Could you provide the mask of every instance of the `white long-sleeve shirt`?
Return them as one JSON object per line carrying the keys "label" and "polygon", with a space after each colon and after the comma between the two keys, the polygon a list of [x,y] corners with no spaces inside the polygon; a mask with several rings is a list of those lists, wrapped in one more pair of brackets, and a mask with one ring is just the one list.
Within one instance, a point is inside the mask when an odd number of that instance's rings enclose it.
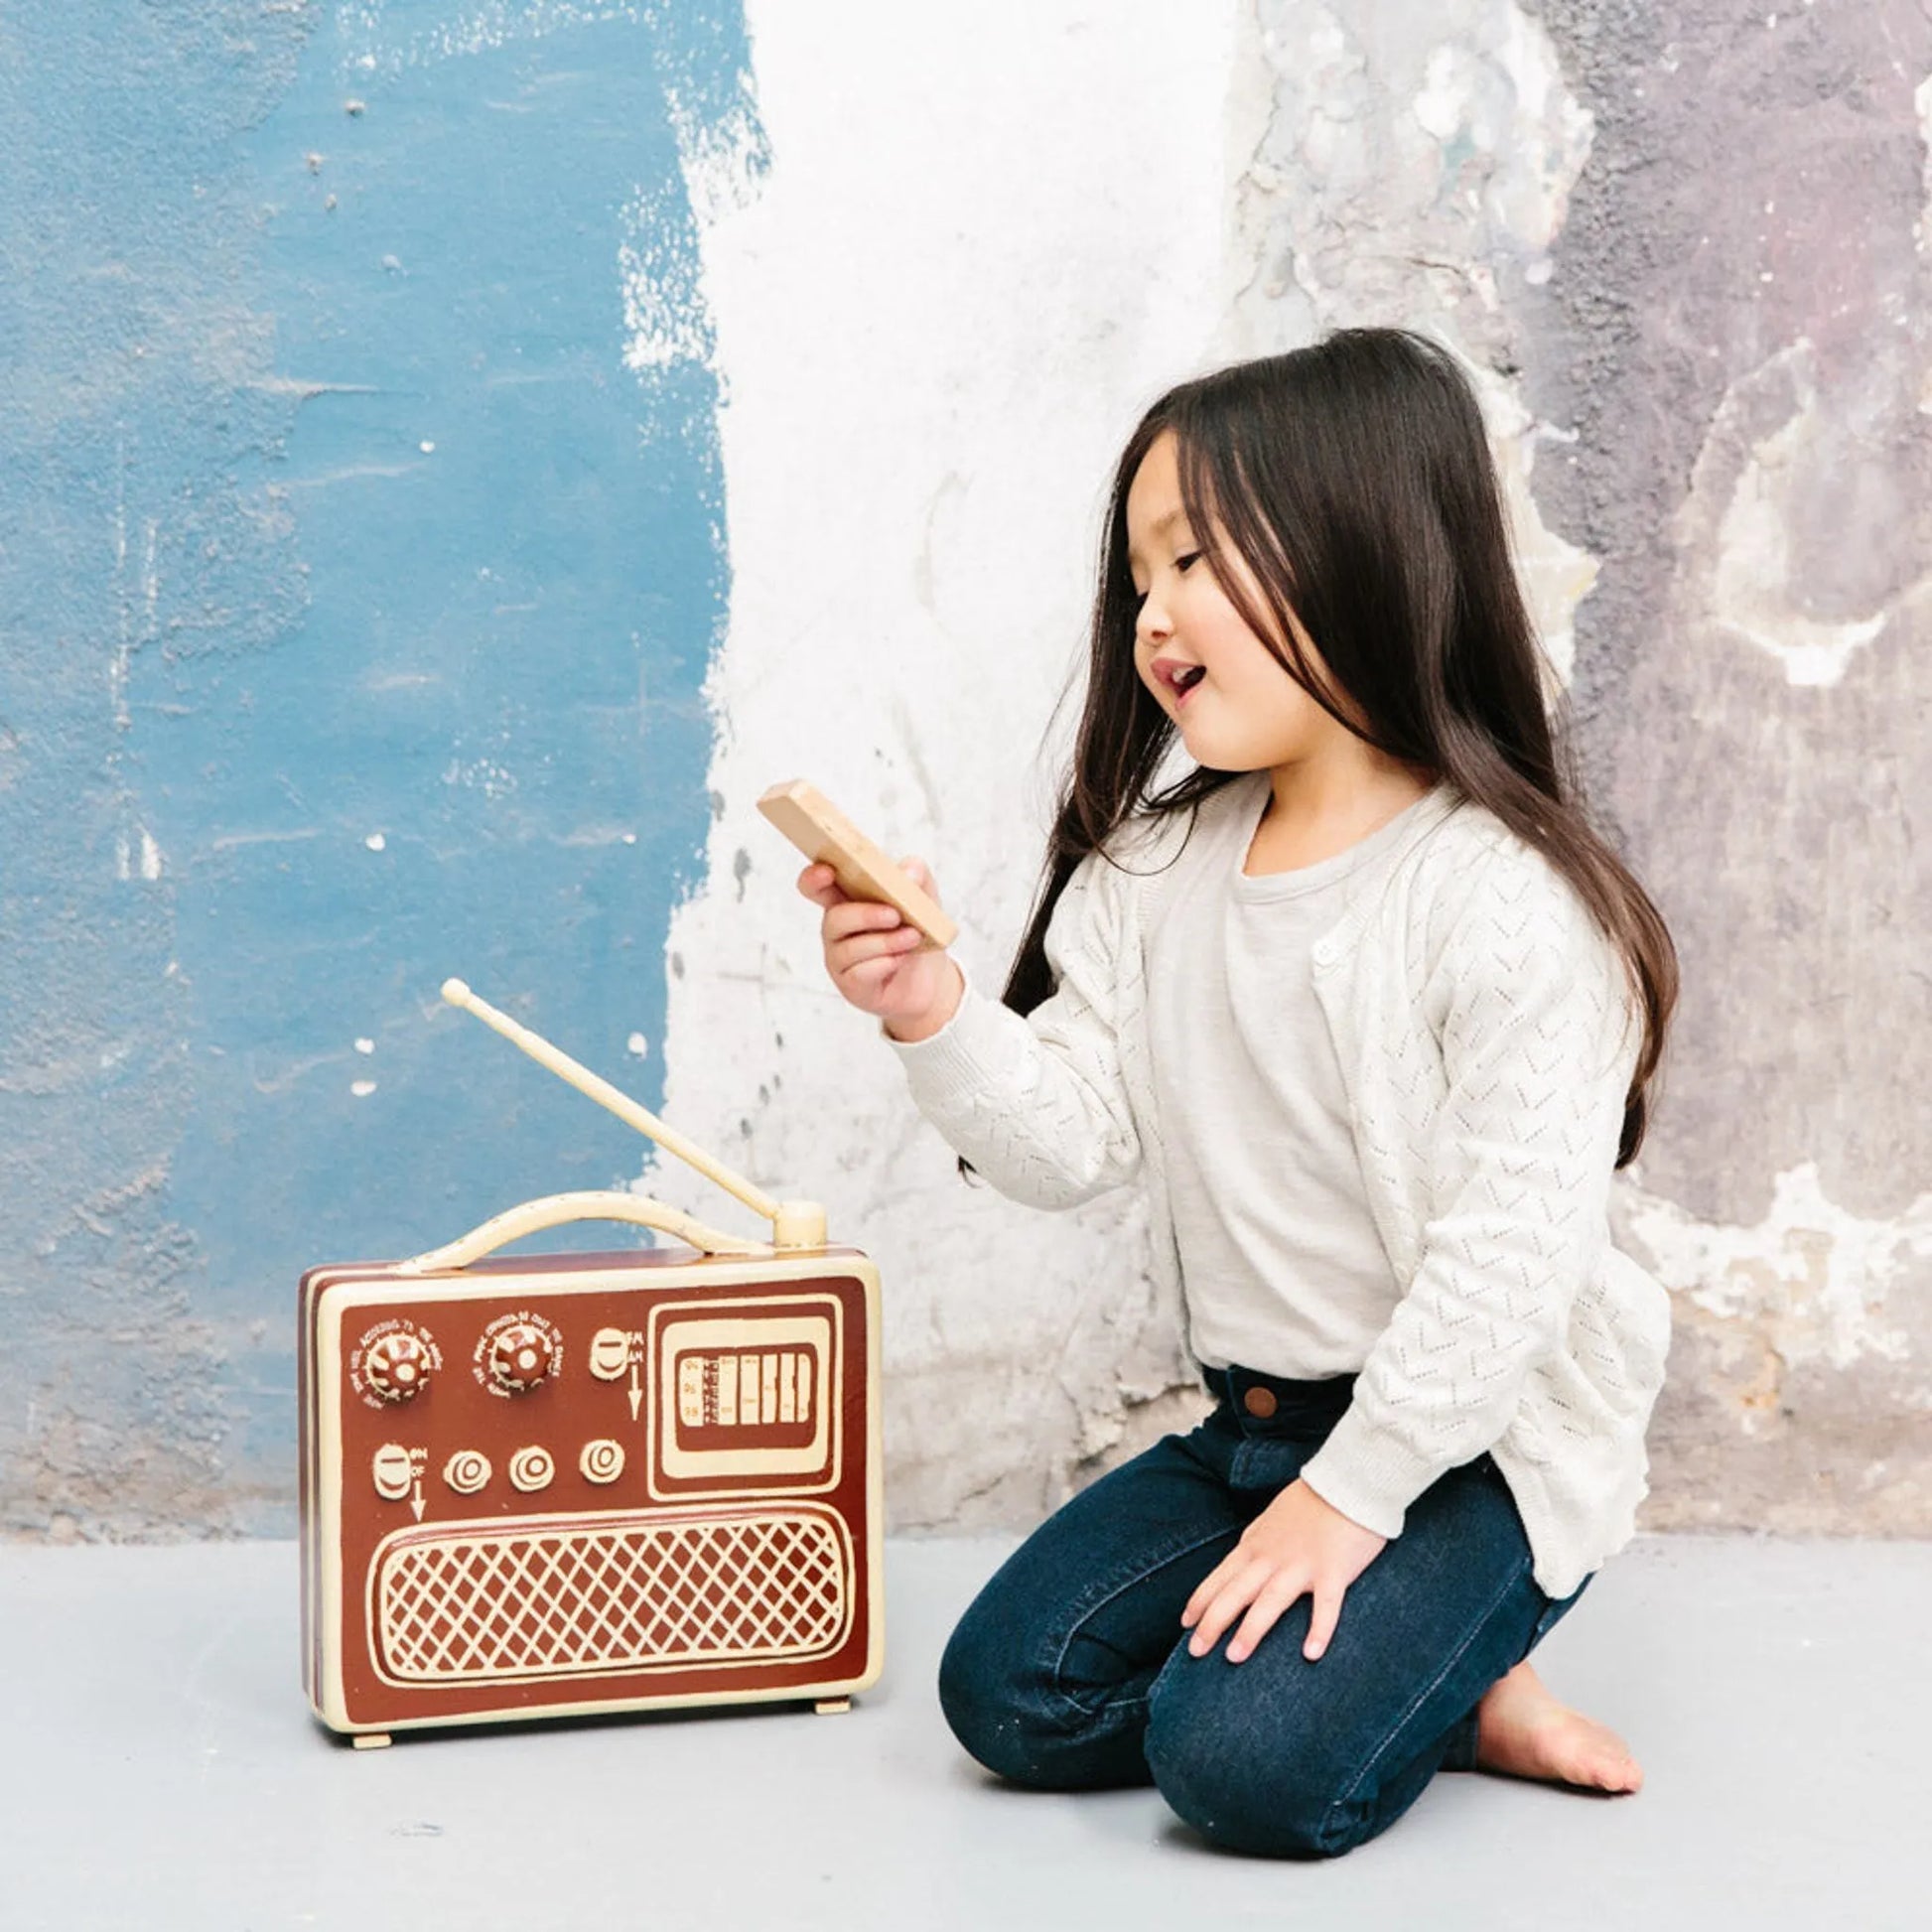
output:
{"label": "white long-sleeve shirt", "polygon": [[[1341,1078],[1364,1197],[1400,1295],[1361,1365],[1350,1408],[1302,1474],[1333,1507],[1384,1537],[1400,1535],[1406,1509],[1445,1471],[1489,1449],[1518,1502],[1542,1589],[1563,1597],[1629,1539],[1646,1485],[1645,1428],[1662,1382],[1671,1321],[1668,1293],[1610,1242],[1606,1200],[1640,1033],[1619,957],[1561,874],[1486,811],[1441,786],[1406,814],[1381,863],[1361,868],[1335,919],[1311,946],[1312,984]],[[921,1112],[1001,1191],[1035,1206],[1066,1207],[1137,1178],[1148,1192],[1155,1269],[1190,1298],[1175,1234],[1174,1184],[1153,1057],[1148,971],[1172,884],[1185,880],[1187,813],[1137,823],[1074,871],[1045,935],[1056,993],[1024,1019],[969,985],[948,1026],[922,1042],[894,1042]],[[1206,841],[1251,802],[1238,780],[1199,806]]]}
{"label": "white long-sleeve shirt", "polygon": [[1394,860],[1422,800],[1346,850],[1308,868],[1250,877],[1243,868],[1271,787],[1265,771],[1238,781],[1204,814],[1163,888],[1163,914],[1147,939],[1147,1002],[1150,1054],[1192,1353],[1208,1366],[1239,1365],[1288,1378],[1326,1377],[1357,1372],[1402,1295],[1370,1209],[1348,1118],[1347,1090],[1314,986],[1312,947],[1345,908],[1349,895],[1374,889],[1371,873]]}

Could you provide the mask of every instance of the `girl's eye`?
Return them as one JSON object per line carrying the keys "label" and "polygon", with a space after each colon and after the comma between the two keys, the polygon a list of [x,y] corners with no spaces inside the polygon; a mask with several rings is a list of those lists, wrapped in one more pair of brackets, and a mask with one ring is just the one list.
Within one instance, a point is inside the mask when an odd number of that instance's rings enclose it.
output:
{"label": "girl's eye", "polygon": [[1190,567],[1200,559],[1201,553],[1197,550],[1184,553],[1175,558],[1175,569],[1184,574]]}

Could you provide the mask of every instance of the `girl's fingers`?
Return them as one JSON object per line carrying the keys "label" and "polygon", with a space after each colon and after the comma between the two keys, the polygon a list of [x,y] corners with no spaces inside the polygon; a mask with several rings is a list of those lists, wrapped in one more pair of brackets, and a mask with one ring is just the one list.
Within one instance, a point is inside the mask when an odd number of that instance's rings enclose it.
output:
{"label": "girl's fingers", "polygon": [[823,923],[823,935],[828,943],[844,940],[857,933],[882,931],[901,927],[904,923],[895,908],[876,901],[845,899],[831,904],[826,911]]}
{"label": "girl's fingers", "polygon": [[836,976],[849,971],[857,965],[887,957],[897,960],[917,949],[921,935],[911,926],[898,926],[888,932],[866,931],[828,946],[826,950],[828,969]]}
{"label": "girl's fingers", "polygon": [[811,901],[825,908],[845,902],[847,897],[836,883],[836,875],[830,864],[814,863],[801,870],[796,882],[797,890]]}
{"label": "girl's fingers", "polygon": [[1251,1564],[1243,1567],[1227,1581],[1203,1609],[1189,1641],[1189,1652],[1196,1657],[1206,1655],[1234,1621],[1254,1600],[1266,1583],[1269,1574],[1265,1568]]}
{"label": "girl's fingers", "polygon": [[1216,1595],[1223,1585],[1239,1566],[1237,1550],[1215,1567],[1195,1589],[1183,1609],[1179,1620],[1184,1628],[1192,1628]]}
{"label": "girl's fingers", "polygon": [[1302,1583],[1277,1575],[1255,1599],[1227,1647],[1226,1656],[1229,1663],[1238,1664],[1250,1656],[1281,1615],[1297,1601],[1308,1587]]}
{"label": "girl's fingers", "polygon": [[851,990],[873,995],[881,993],[897,971],[898,960],[889,957],[861,962],[841,975]]}
{"label": "girl's fingers", "polygon": [[1313,1598],[1310,1636],[1305,1644],[1304,1655],[1311,1662],[1318,1660],[1325,1650],[1337,1624],[1343,1592],[1315,1591]]}

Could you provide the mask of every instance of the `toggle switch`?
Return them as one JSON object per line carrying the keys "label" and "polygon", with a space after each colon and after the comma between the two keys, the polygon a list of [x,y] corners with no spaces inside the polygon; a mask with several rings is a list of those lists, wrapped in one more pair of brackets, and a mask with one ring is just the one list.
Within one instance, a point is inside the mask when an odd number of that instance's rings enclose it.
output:
{"label": "toggle switch", "polygon": [[592,1373],[599,1379],[614,1381],[623,1378],[629,1363],[631,1336],[626,1330],[615,1327],[604,1327],[595,1332],[589,1347],[589,1362]]}
{"label": "toggle switch", "polygon": [[382,1446],[372,1457],[372,1476],[376,1492],[385,1500],[398,1501],[409,1497],[414,1479],[414,1472],[409,1450],[402,1445],[391,1443]]}

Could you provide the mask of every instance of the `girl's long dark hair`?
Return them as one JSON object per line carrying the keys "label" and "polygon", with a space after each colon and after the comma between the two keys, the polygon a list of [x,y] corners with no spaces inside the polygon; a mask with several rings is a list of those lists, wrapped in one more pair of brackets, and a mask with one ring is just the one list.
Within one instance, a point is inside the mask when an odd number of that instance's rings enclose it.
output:
{"label": "girl's long dark hair", "polygon": [[[1238,614],[1311,696],[1356,736],[1487,808],[1570,882],[1622,956],[1644,1029],[1615,1165],[1635,1158],[1678,988],[1676,953],[1660,911],[1586,815],[1564,709],[1547,711],[1544,662],[1511,559],[1502,505],[1477,398],[1452,353],[1409,330],[1338,330],[1317,345],[1226,368],[1169,391],[1147,412],[1124,450],[1113,482],[1091,628],[1086,693],[1070,772],[1058,797],[1041,886],[1002,997],[1026,1015],[1054,990],[1042,943],[1051,914],[1074,869],[1138,811],[1187,811],[1239,774],[1197,767],[1157,793],[1151,790],[1174,736],[1171,719],[1133,669],[1138,599],[1127,560],[1126,497],[1138,468],[1160,435],[1173,432],[1188,525]],[[1291,609],[1320,657],[1328,683],[1299,648]],[[1232,547],[1261,596],[1257,606],[1226,562]]]}

